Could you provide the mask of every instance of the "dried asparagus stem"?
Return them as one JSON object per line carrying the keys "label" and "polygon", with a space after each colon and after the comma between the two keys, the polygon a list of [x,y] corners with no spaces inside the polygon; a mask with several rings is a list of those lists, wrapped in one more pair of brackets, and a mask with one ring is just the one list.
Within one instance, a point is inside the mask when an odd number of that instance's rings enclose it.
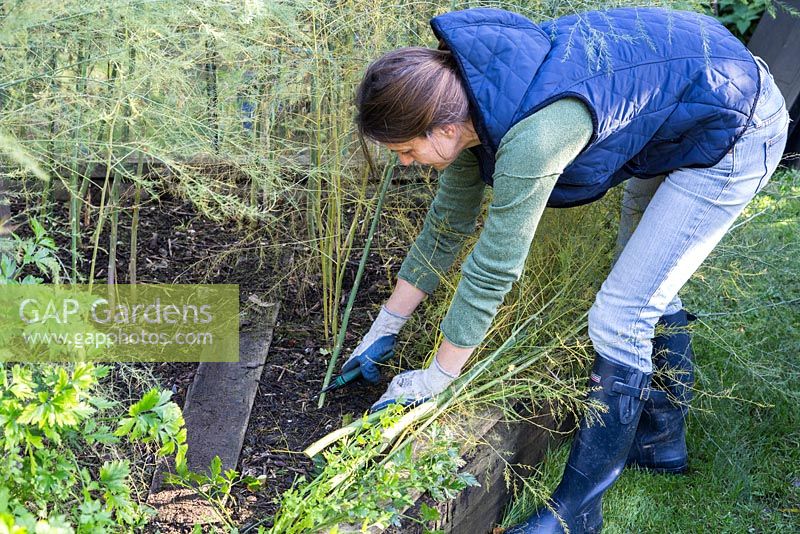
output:
{"label": "dried asparagus stem", "polygon": [[[354,433],[362,428],[366,424],[371,423],[381,418],[382,412],[377,412],[368,415],[348,425],[328,434],[312,444],[303,451],[307,457],[312,458],[334,443]],[[382,432],[382,439],[387,446],[394,442],[397,437],[412,424],[416,421],[424,417],[438,406],[435,400],[431,400],[413,408],[406,413],[395,423]]]}
{"label": "dried asparagus stem", "polygon": [[[470,383],[495,361],[497,357],[516,343],[517,338],[532,322],[536,321],[547,308],[563,293],[563,288],[539,311],[530,316],[514,330],[501,346],[496,349],[481,362],[474,367],[450,388],[435,398],[413,409],[403,416],[397,424],[387,430],[384,434],[393,440],[404,430],[412,424],[436,411],[436,415],[430,419],[434,419],[452,403],[458,395],[453,395],[453,389],[457,390],[457,394],[461,394],[465,387]],[[308,457],[312,457],[337,441],[359,430],[365,423],[373,421],[381,414],[377,412],[328,434],[308,447],[304,452]]]}
{"label": "dried asparagus stem", "polygon": [[[349,318],[366,264],[374,235],[381,213],[385,196],[391,181],[392,172],[395,162],[394,155],[385,168],[382,176],[371,226],[366,240],[356,276],[350,293],[345,311],[343,315],[336,341],[322,386],[322,390],[330,383],[337,360],[342,348]],[[377,174],[362,137],[361,143],[370,171],[373,176]],[[317,408],[323,408],[326,396],[326,392],[321,392]]]}

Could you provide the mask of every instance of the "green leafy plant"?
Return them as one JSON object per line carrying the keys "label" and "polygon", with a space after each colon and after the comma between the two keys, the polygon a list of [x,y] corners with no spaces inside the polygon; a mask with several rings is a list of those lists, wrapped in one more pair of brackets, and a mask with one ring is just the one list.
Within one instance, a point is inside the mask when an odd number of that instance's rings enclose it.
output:
{"label": "green leafy plant", "polygon": [[458,473],[463,464],[457,444],[445,435],[440,425],[432,424],[420,440],[425,446],[415,447],[410,442],[399,448],[388,450],[392,440],[386,434],[394,435],[394,427],[400,423],[404,413],[402,408],[394,407],[378,414],[366,417],[357,423],[358,430],[322,452],[318,460],[321,470],[313,480],[299,479],[293,488],[282,495],[280,509],[269,532],[283,534],[317,532],[327,528],[336,533],[340,524],[358,524],[363,531],[372,527],[399,526],[402,519],[409,519],[423,524],[437,519],[438,515],[434,509],[426,507],[418,519],[405,515],[405,510],[412,505],[420,494],[427,491],[434,499],[440,501],[451,499],[467,486],[478,485],[475,479],[470,473]]}
{"label": "green leafy plant", "polygon": [[229,511],[229,501],[233,487],[242,486],[253,492],[261,489],[264,479],[241,474],[234,469],[228,469],[223,472],[221,459],[216,455],[210,465],[207,474],[190,470],[186,462],[187,451],[185,422],[180,408],[170,400],[172,392],[153,389],[146,393],[141,400],[129,407],[128,416],[120,419],[114,435],[118,437],[126,436],[130,439],[148,443],[154,442],[161,447],[156,451],[159,456],[174,456],[176,474],[168,474],[164,480],[167,484],[190,489],[212,506],[228,531],[234,530],[236,526]]}
{"label": "green leafy plant", "polygon": [[153,389],[144,394],[143,398],[129,408],[127,417],[121,419],[114,435],[119,436],[126,436],[132,440],[140,440],[144,443],[156,442],[160,447],[157,454],[164,456],[175,454],[175,461],[177,466],[185,465],[185,457],[188,446],[186,444],[186,433],[182,411],[171,399],[172,393],[166,390],[160,391]]}
{"label": "green leafy plant", "polygon": [[10,532],[40,532],[45,526],[55,532],[106,532],[123,530],[144,524],[150,516],[150,510],[132,495],[129,459],[107,459],[120,444],[121,436],[133,442],[155,441],[160,447],[158,454],[171,454],[173,450],[185,451],[185,436],[180,409],[168,399],[170,394],[152,390],[129,410],[129,416],[118,422],[116,432],[114,409],[118,404],[94,393],[99,381],[108,374],[110,368],[89,363],[79,363],[72,366],[0,366],[0,447],[4,452],[0,465],[0,523]]}
{"label": "green leafy plant", "polygon": [[32,218],[28,223],[33,234],[32,237],[23,238],[15,234],[10,237],[0,237],[0,284],[29,284],[40,283],[45,280],[28,272],[32,268],[42,275],[49,276],[53,282],[58,283],[61,271],[61,265],[57,259],[55,242],[47,234],[44,228],[38,220]]}
{"label": "green leafy plant", "polygon": [[742,39],[749,38],[756,25],[766,10],[774,17],[776,3],[772,0],[720,0],[717,2],[718,10],[717,18],[730,30],[738,37]]}
{"label": "green leafy plant", "polygon": [[255,477],[248,475],[244,475],[233,469],[222,470],[222,462],[219,456],[215,456],[209,467],[208,474],[189,470],[185,463],[176,465],[177,475],[170,474],[166,477],[165,482],[172,485],[191,489],[212,506],[229,532],[236,531],[236,525],[229,511],[229,502],[233,488],[242,485],[248,490],[254,492],[262,489],[265,477]]}

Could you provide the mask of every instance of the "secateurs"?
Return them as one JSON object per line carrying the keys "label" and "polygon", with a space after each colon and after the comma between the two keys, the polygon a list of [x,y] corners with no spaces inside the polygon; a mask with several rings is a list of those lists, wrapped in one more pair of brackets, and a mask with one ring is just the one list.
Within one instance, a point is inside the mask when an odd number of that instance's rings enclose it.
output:
{"label": "secateurs", "polygon": [[[322,389],[319,393],[323,393],[343,387],[352,382],[362,377],[360,366],[357,366],[352,369],[338,375],[330,382],[328,386]],[[393,357],[394,353],[394,349],[375,358],[374,361],[379,364],[384,363]]]}

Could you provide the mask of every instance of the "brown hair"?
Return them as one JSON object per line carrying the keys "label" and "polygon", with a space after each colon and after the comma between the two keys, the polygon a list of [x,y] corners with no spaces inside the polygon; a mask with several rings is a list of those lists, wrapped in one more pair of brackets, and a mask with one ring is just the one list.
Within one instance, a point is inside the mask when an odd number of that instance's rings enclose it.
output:
{"label": "brown hair", "polygon": [[469,103],[450,51],[416,47],[406,47],[389,52],[370,64],[356,94],[357,115],[355,119],[359,132],[363,136],[379,142],[398,143],[429,134],[435,126],[465,122],[469,117]]}

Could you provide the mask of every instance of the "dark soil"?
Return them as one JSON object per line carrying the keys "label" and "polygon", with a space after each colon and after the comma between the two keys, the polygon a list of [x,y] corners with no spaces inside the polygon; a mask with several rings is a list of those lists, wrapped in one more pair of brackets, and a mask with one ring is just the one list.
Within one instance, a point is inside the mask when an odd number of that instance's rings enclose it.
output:
{"label": "dark soil", "polygon": [[[359,418],[384,391],[390,377],[383,376],[381,384],[372,387],[361,383],[328,394],[326,406],[317,409],[317,398],[329,359],[319,351],[333,344],[324,339],[319,284],[298,263],[298,258],[308,259],[308,252],[287,229],[265,229],[209,221],[187,202],[163,194],[160,200],[142,206],[140,222],[137,277],[140,282],[177,283],[216,283],[239,284],[242,302],[253,293],[268,301],[280,301],[279,313],[269,354],[256,397],[238,468],[242,473],[267,477],[264,489],[256,493],[235,489],[234,517],[242,524],[270,518],[277,510],[277,498],[301,476],[308,477],[313,465],[302,453],[303,449],[326,434],[340,427],[346,414]],[[368,328],[377,309],[390,293],[386,275],[387,269],[397,270],[391,257],[402,258],[404,251],[387,254],[397,242],[379,244],[379,238],[373,246],[383,248],[383,255],[371,254],[356,305],[351,316],[345,347],[338,367]],[[12,199],[11,210],[20,235],[29,233],[25,226],[27,217],[37,217],[57,243],[61,262],[70,265],[67,202],[57,204],[47,217],[35,206],[26,206],[20,199]],[[197,364],[149,363],[164,388],[173,390],[176,403],[182,405]],[[127,283],[131,214],[125,211],[120,219],[117,258],[118,282]],[[79,270],[86,276],[89,272],[92,248],[89,244],[96,223],[93,219],[82,231],[84,261]],[[151,525],[160,532],[187,532],[187,518],[177,518],[174,522]],[[96,279],[101,282],[107,275],[107,251],[100,249],[96,263]],[[346,300],[360,259],[355,256],[347,265],[344,294]],[[101,248],[107,246],[109,221],[100,241]]]}

